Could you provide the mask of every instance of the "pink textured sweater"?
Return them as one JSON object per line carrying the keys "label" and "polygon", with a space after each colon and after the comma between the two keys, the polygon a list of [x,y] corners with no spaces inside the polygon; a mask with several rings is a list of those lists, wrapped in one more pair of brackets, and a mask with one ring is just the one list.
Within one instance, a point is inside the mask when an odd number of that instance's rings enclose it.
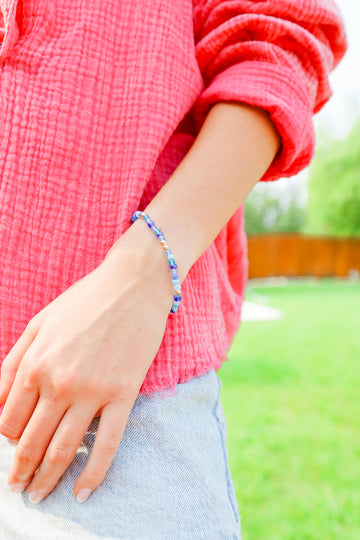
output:
{"label": "pink textured sweater", "polygon": [[[212,103],[222,100],[245,102],[268,110],[281,136],[283,146],[262,181],[293,175],[310,163],[314,149],[313,116],[332,95],[327,76],[345,53],[346,43],[341,17],[332,0],[137,0],[53,0],[0,0],[2,15],[0,37],[0,127],[0,351],[2,360],[23,332],[29,319],[78,279],[89,273],[101,262],[112,244],[131,224],[131,216],[136,209],[143,210],[179,164],[191,146]],[[140,391],[161,390],[222,365],[238,328],[247,274],[246,240],[241,205],[205,253],[195,262],[182,285],[182,303],[177,313],[168,317],[164,338]]]}

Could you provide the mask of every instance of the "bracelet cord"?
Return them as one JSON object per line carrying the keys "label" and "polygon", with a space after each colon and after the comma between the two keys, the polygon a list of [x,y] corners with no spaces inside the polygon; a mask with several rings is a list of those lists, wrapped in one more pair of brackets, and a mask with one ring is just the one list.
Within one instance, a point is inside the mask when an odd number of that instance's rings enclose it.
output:
{"label": "bracelet cord", "polygon": [[179,307],[181,299],[181,287],[178,274],[176,270],[177,267],[173,253],[170,250],[167,244],[165,237],[163,233],[155,224],[151,219],[147,213],[139,211],[135,211],[131,219],[133,223],[139,218],[142,218],[151,230],[152,230],[159,240],[163,248],[168,261],[169,267],[170,265],[171,276],[175,291],[173,304],[171,308],[170,313],[175,313]]}

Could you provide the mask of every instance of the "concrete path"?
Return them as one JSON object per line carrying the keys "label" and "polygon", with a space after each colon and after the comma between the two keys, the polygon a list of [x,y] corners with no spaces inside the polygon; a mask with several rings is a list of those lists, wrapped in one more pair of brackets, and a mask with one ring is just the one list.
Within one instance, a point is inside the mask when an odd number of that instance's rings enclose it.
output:
{"label": "concrete path", "polygon": [[283,312],[280,310],[259,304],[254,303],[246,301],[244,301],[242,305],[242,321],[261,321],[281,319],[283,316]]}

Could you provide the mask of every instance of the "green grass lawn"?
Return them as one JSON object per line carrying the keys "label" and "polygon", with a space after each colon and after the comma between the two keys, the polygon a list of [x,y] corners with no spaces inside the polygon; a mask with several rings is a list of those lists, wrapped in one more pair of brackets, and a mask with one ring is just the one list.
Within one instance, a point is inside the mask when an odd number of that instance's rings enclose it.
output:
{"label": "green grass lawn", "polygon": [[229,459],[240,511],[242,540],[360,540],[360,284],[330,280],[317,281],[291,281],[285,286],[249,285],[247,295],[248,301],[259,302],[262,296],[267,305],[284,311],[284,318],[276,321],[243,322],[228,355],[230,360],[224,363],[219,373],[222,383],[222,400],[227,422]]}

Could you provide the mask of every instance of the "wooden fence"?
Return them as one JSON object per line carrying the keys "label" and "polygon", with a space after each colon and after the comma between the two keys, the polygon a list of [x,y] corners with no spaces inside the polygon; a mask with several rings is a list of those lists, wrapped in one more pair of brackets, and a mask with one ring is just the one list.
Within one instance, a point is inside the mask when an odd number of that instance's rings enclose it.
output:
{"label": "wooden fence", "polygon": [[277,276],[309,276],[324,277],[329,276],[344,277],[355,271],[360,272],[360,238],[333,238],[305,236],[296,234],[268,234],[264,235],[248,235],[249,278]]}

